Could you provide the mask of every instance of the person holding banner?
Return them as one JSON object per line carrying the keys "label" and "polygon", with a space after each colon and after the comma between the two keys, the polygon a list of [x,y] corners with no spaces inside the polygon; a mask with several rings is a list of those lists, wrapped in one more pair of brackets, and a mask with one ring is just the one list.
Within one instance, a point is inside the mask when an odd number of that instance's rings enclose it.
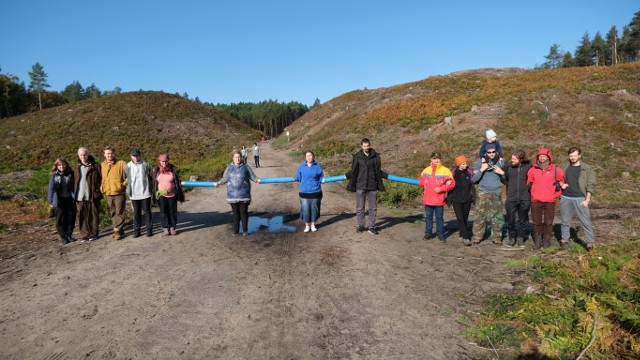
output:
{"label": "person holding banner", "polygon": [[232,209],[233,219],[233,235],[240,234],[240,222],[242,222],[243,232],[243,236],[248,236],[248,207],[251,201],[251,186],[250,181],[260,183],[260,179],[255,174],[248,164],[244,163],[240,151],[234,149],[233,156],[233,160],[224,171],[223,176],[215,185],[218,186],[227,183],[227,201],[230,205]]}
{"label": "person holding banner", "polygon": [[320,215],[320,208],[322,197],[322,188],[321,186],[324,175],[322,167],[315,161],[315,157],[313,151],[307,150],[305,153],[305,161],[300,164],[296,174],[295,181],[300,183],[299,189],[299,193],[301,208],[300,219],[305,222],[305,233],[318,231],[315,225]]}

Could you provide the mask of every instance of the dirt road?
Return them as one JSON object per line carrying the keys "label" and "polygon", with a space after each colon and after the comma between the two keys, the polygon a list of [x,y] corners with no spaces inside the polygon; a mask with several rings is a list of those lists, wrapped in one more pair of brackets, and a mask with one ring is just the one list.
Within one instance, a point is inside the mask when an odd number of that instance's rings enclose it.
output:
{"label": "dirt road", "polygon": [[[250,216],[251,234],[247,237],[230,236],[230,208],[225,201],[226,188],[199,188],[187,194],[187,202],[179,206],[179,235],[127,238],[115,242],[106,233],[99,241],[57,246],[0,262],[0,359],[301,359],[332,358],[409,359],[480,359],[493,353],[469,344],[463,337],[460,319],[478,311],[480,299],[489,293],[510,290],[520,276],[504,269],[503,258],[518,256],[516,252],[500,251],[487,242],[468,249],[452,239],[446,243],[422,240],[424,224],[420,207],[409,213],[378,211],[379,236],[355,233],[354,195],[346,191],[344,182],[326,184],[318,233],[302,233],[296,183],[254,185]],[[260,168],[254,170],[259,177],[293,176],[297,165],[285,152],[273,151],[265,144]]]}

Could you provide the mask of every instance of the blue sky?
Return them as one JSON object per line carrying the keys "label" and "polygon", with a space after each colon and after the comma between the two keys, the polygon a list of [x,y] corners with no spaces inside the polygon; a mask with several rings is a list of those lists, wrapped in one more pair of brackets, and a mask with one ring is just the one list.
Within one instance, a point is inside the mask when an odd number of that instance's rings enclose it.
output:
{"label": "blue sky", "polygon": [[2,6],[0,61],[2,73],[16,75],[28,85],[31,66],[38,61],[43,66],[52,90],[59,91],[77,79],[85,88],[93,83],[103,91],[120,87],[123,91],[154,90],[184,94],[212,103],[257,102],[264,100],[298,101],[310,106],[317,97],[322,103],[351,90],[386,87],[462,70],[489,67],[533,67],[544,62],[552,44],[557,43],[563,51],[574,51],[586,31],[593,37],[598,30],[604,36],[614,24],[620,34],[640,8],[640,3],[629,0],[594,1],[587,0],[523,1],[472,0],[466,1],[362,1],[336,0],[314,1],[163,1],[77,1],[5,0]]}

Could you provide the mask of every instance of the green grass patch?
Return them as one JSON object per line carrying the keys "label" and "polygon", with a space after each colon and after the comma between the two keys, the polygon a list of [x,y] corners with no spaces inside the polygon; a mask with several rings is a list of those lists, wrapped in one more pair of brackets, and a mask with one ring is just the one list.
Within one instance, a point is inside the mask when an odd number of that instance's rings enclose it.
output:
{"label": "green grass patch", "polygon": [[598,248],[588,254],[574,248],[570,252],[573,256],[569,259],[546,258],[535,256],[522,260],[513,260],[507,265],[521,268],[525,267],[532,276],[534,292],[529,293],[501,294],[493,295],[486,300],[483,313],[466,330],[465,335],[482,346],[515,349],[509,358],[531,354],[532,343],[536,356],[557,359],[574,359],[591,340],[595,323],[595,337],[588,351],[590,358],[598,359],[613,358],[640,358],[640,275],[640,259],[637,242],[625,241],[615,245]]}

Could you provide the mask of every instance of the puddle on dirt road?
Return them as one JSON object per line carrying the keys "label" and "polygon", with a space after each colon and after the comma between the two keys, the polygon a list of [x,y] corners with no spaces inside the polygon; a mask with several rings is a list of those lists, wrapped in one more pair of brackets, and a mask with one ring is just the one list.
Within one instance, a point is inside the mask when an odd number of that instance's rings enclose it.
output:
{"label": "puddle on dirt road", "polygon": [[[291,232],[295,232],[297,230],[296,226],[290,225],[285,225],[285,216],[278,215],[280,216],[269,217],[271,218],[265,217],[250,216],[248,222],[248,229],[249,233],[253,233],[265,230],[271,233]],[[287,222],[291,220],[288,218]]]}

